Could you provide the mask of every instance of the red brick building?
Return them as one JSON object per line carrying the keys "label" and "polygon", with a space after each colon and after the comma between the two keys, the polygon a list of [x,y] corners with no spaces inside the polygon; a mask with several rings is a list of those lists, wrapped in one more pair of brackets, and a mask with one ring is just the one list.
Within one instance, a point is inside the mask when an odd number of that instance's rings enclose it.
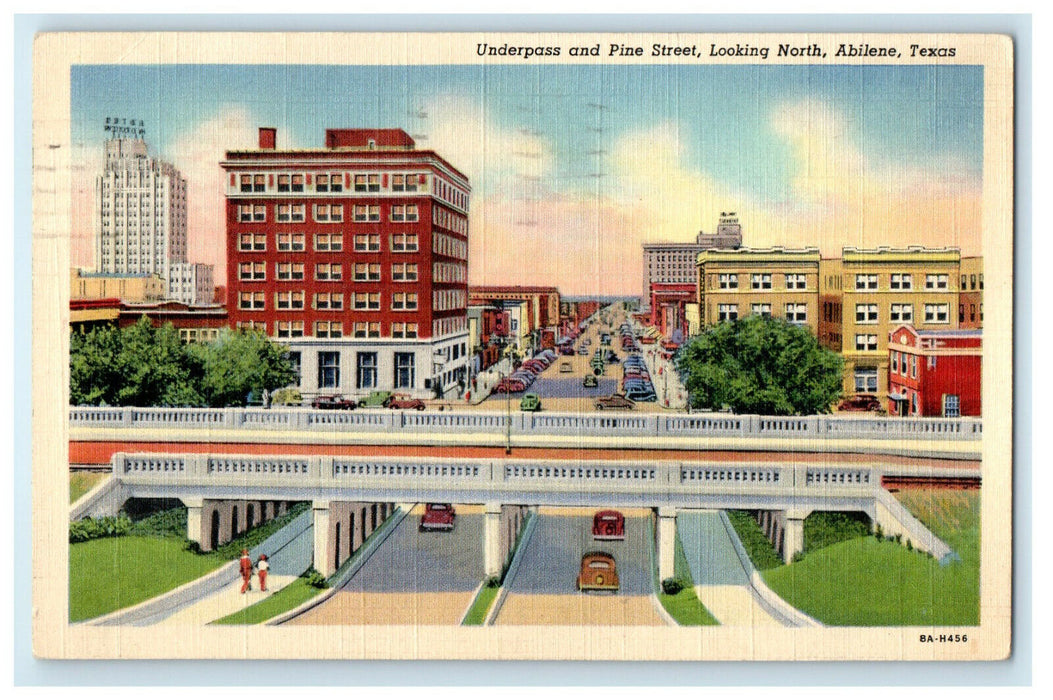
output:
{"label": "red brick building", "polygon": [[467,378],[467,282],[469,182],[466,176],[433,151],[416,149],[413,139],[401,129],[327,129],[322,149],[277,150],[275,129],[260,128],[258,150],[228,151],[221,167],[226,171],[227,303],[233,326],[262,328],[271,337],[288,345],[301,369],[300,391],[306,395],[337,393],[354,396],[380,388],[424,397],[450,392]]}
{"label": "red brick building", "polygon": [[698,303],[698,290],[696,284],[652,283],[649,291],[650,325],[655,327],[667,338],[679,343],[688,337],[688,323],[685,306]]}
{"label": "red brick building", "polygon": [[919,330],[905,324],[892,331],[889,338],[889,414],[905,416],[981,416],[981,402],[982,330]]}

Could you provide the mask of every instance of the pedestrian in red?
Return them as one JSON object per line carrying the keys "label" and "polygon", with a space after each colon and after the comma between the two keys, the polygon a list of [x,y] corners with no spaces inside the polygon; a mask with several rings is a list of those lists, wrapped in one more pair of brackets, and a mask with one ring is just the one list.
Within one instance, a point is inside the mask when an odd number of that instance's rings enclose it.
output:
{"label": "pedestrian in red", "polygon": [[269,566],[267,555],[261,554],[256,566],[261,591],[266,591],[266,582]]}
{"label": "pedestrian in red", "polygon": [[251,558],[247,549],[243,549],[240,560],[240,570],[243,581],[241,592],[243,595],[247,590],[251,590],[251,580],[253,567]]}

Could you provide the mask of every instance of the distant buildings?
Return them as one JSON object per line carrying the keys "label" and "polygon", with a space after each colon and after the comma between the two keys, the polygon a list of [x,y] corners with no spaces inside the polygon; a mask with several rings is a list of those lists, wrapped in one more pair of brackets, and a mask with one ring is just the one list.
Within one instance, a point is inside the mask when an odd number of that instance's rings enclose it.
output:
{"label": "distant buildings", "polygon": [[393,390],[425,398],[457,391],[466,385],[468,364],[467,282],[469,182],[466,176],[433,151],[416,149],[413,139],[401,129],[326,129],[324,149],[277,150],[275,129],[260,128],[258,149],[228,152],[220,165],[226,173],[227,249],[227,305],[232,326],[254,328],[289,346],[300,371],[299,389],[306,395],[337,393],[358,396],[374,390]]}
{"label": "distant buildings", "polygon": [[[93,219],[96,269],[102,275],[157,276],[166,284],[165,297],[191,304],[208,303],[213,295],[211,289],[205,294],[201,285],[183,283],[189,277],[187,264],[187,182],[173,165],[149,156],[146,143],[140,138],[114,138],[106,141],[104,170],[96,177]],[[193,278],[211,278],[211,268],[203,265],[193,265]]]}
{"label": "distant buildings", "polygon": [[642,303],[647,306],[650,302],[649,295],[652,284],[697,284],[696,262],[699,253],[705,250],[716,249],[736,249],[742,246],[742,230],[738,219],[734,212],[726,212],[721,214],[716,234],[698,233],[694,243],[654,242],[643,244],[643,266]]}

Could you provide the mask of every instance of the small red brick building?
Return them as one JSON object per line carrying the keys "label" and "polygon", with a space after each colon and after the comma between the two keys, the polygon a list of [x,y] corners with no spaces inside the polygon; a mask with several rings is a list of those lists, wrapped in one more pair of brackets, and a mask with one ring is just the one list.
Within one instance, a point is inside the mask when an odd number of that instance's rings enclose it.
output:
{"label": "small red brick building", "polygon": [[891,331],[889,339],[889,414],[903,416],[981,416],[981,402],[982,330],[918,330],[908,324]]}

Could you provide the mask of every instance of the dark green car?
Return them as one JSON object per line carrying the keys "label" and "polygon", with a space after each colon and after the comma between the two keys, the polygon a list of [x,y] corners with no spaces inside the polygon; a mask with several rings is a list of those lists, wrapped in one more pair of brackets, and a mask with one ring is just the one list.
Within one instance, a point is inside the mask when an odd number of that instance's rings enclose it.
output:
{"label": "dark green car", "polygon": [[528,411],[535,412],[541,410],[541,403],[540,398],[537,394],[531,393],[527,393],[522,398],[520,404],[520,411]]}
{"label": "dark green car", "polygon": [[587,388],[594,387],[598,387],[598,379],[596,375],[592,374],[584,377],[582,385]]}
{"label": "dark green car", "polygon": [[382,407],[386,408],[389,404],[394,394],[389,391],[373,391],[366,397],[360,400],[358,404],[359,408]]}

